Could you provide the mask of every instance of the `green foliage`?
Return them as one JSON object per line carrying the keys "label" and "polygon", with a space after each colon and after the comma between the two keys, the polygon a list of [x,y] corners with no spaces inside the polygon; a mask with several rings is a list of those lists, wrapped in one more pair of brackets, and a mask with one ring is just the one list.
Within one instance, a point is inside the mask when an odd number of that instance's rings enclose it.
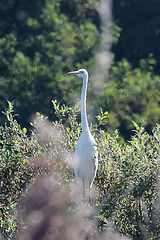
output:
{"label": "green foliage", "polygon": [[[159,235],[159,187],[159,151],[160,127],[157,125],[151,135],[144,131],[144,128],[133,122],[135,133],[130,142],[120,144],[121,140],[116,130],[112,135],[97,127],[105,124],[108,113],[101,110],[97,118],[99,122],[98,125],[91,125],[90,128],[96,139],[99,155],[99,164],[98,171],[95,183],[99,193],[96,203],[95,209],[98,214],[96,217],[99,230],[102,231],[112,224],[113,228],[126,235],[131,236],[134,240],[143,239],[156,239]],[[68,107],[53,100],[53,106],[58,120],[52,123],[44,116],[38,113],[35,119],[32,123],[34,130],[29,138],[26,134],[26,128],[22,129],[15,119],[13,112],[13,105],[9,102],[9,109],[5,111],[8,121],[5,127],[1,127],[0,132],[1,143],[0,147],[1,169],[1,213],[0,218],[1,226],[1,230],[6,240],[18,234],[16,229],[21,227],[18,222],[16,206],[21,197],[37,178],[41,175],[48,175],[56,173],[58,185],[63,189],[69,189],[70,194],[73,195],[69,185],[74,181],[72,166],[72,155],[81,132],[81,124],[77,122],[78,107]]]}
{"label": "green foliage", "polygon": [[12,238],[15,235],[17,224],[15,217],[15,207],[24,190],[29,184],[34,175],[34,171],[31,162],[29,164],[29,160],[33,155],[33,149],[36,150],[37,146],[35,142],[29,139],[26,133],[26,129],[22,129],[15,119],[14,120],[15,115],[13,115],[13,106],[11,102],[8,102],[9,106],[5,113],[8,121],[4,127],[0,127],[0,182],[1,190],[0,194],[1,218],[0,223],[2,234],[8,239]]}
{"label": "green foliage", "polygon": [[101,103],[108,112],[108,127],[116,129],[117,127],[124,139],[129,139],[132,134],[132,121],[134,121],[141,125],[141,124],[145,127],[148,132],[151,132],[155,124],[159,122],[160,111],[158,103],[160,95],[159,82],[159,77],[154,75],[150,69],[154,63],[154,61],[150,55],[150,58],[142,60],[140,64],[140,68],[132,69],[131,65],[125,60],[119,62],[111,68],[110,74],[107,80],[107,85],[102,94]]}
{"label": "green foliage", "polygon": [[[19,120],[22,125],[28,126],[31,115],[38,111],[49,116],[53,120],[53,113],[47,111],[49,104],[51,107],[51,101],[53,97],[64,102],[69,99],[71,86],[77,86],[77,83],[69,81],[66,74],[68,70],[76,68],[79,63],[90,67],[90,59],[93,55],[93,50],[99,38],[97,29],[89,16],[81,21],[77,15],[73,19],[69,19],[69,15],[63,13],[60,0],[37,1],[33,4],[29,1],[20,5],[18,9],[15,3],[10,0],[7,6],[5,0],[0,4],[2,13],[11,11],[15,13],[13,16],[8,13],[10,19],[6,16],[3,20],[3,24],[8,26],[8,32],[5,31],[0,33],[0,64],[1,70],[0,89],[0,108],[3,109],[6,107],[6,100],[15,101],[15,110],[20,113],[21,118]],[[85,9],[78,0],[68,6],[72,9],[73,5],[77,5],[79,14],[85,14],[86,10],[91,11],[97,2],[93,1],[84,3]],[[11,30],[8,25],[8,21],[10,21]],[[3,124],[5,119],[1,119]],[[84,53],[86,57],[84,58]]]}
{"label": "green foliage", "polygon": [[[136,127],[135,134],[130,142],[121,146],[119,145],[117,135],[115,139],[109,135],[104,133],[104,139],[100,141],[101,145],[99,150],[102,161],[99,165],[99,174],[98,179],[101,190],[102,198],[103,200],[101,208],[102,208],[100,216],[102,227],[110,222],[114,222],[117,229],[127,235],[131,236],[135,239],[144,239],[144,235],[148,239],[152,239],[152,234],[156,237],[159,233],[158,219],[154,224],[154,218],[157,218],[156,214],[155,203],[158,196],[157,187],[159,176],[159,138],[160,136],[159,127],[157,127],[151,136],[145,132],[143,128],[139,127],[135,122],[134,125]],[[105,137],[107,140],[105,144],[104,143]],[[101,157],[101,152],[104,155]]]}
{"label": "green foliage", "polygon": [[[22,1],[18,3],[14,0],[9,0],[8,4],[3,0],[0,4],[0,19],[1,23],[0,36],[0,66],[1,70],[0,83],[0,110],[5,109],[7,100],[16,102],[14,105],[15,111],[21,115],[18,120],[22,127],[29,128],[29,123],[32,115],[38,112],[48,116],[51,121],[57,119],[54,113],[51,109],[51,102],[53,98],[67,105],[77,101],[77,95],[80,91],[80,86],[81,82],[67,75],[67,71],[83,67],[88,69],[90,75],[94,73],[95,65],[95,55],[96,49],[103,47],[105,50],[107,46],[100,46],[101,30],[107,31],[100,26],[100,18],[96,10],[98,3],[96,0],[84,1],[76,0],[72,1],[56,0],[38,0],[34,3],[30,0],[26,2]],[[114,22],[108,23],[106,27],[110,29],[112,33],[113,48],[112,49],[115,55],[115,62],[113,62],[109,73],[102,73],[106,78],[104,87],[101,92],[96,91],[93,83],[89,87],[89,93],[88,102],[97,114],[100,106],[108,113],[107,120],[108,122],[107,127],[112,130],[118,129],[123,138],[130,139],[132,126],[131,122],[135,121],[139,124],[143,124],[148,132],[151,132],[156,123],[159,122],[159,76],[154,75],[154,70],[157,63],[155,59],[155,51],[152,51],[151,45],[154,46],[151,41],[148,48],[140,48],[142,43],[145,47],[146,42],[134,40],[139,34],[134,34],[134,31],[139,31],[144,26],[134,21],[129,24],[130,14],[125,10],[132,12],[132,7],[138,11],[136,7],[144,10],[144,16],[151,10],[150,18],[157,9],[153,3],[146,2],[146,8],[142,8],[144,3],[140,4],[135,0],[131,3],[118,1],[114,0],[113,4]],[[134,43],[134,48],[128,48],[129,44],[126,44],[126,35],[134,37],[130,44]],[[147,28],[147,32],[155,30],[154,34],[148,36],[157,36],[158,29],[156,24],[153,28]],[[103,43],[108,42],[108,35],[103,34]],[[0,120],[2,126],[5,123],[5,119],[3,115]],[[121,43],[124,54],[120,53]],[[157,22],[157,18],[151,23]],[[134,55],[138,56],[136,61]],[[154,0],[155,5],[158,0]],[[134,25],[134,30],[130,25]],[[127,60],[121,58],[125,56]]]}
{"label": "green foliage", "polygon": [[159,13],[160,9],[159,0],[153,0],[152,2],[148,0],[139,2],[138,0],[133,0],[129,2],[126,0],[123,1],[115,0],[113,2],[113,13],[114,17],[118,23],[119,27],[122,29],[118,44],[114,48],[114,52],[116,56],[116,60],[120,61],[121,59],[126,58],[134,67],[138,66],[141,59],[147,58],[152,52],[156,61],[155,70],[158,74],[160,73],[159,54],[159,45],[160,35],[159,26],[160,18]]}
{"label": "green foliage", "polygon": [[[97,1],[93,0],[86,1],[74,0],[51,0],[23,1],[3,0],[0,3],[0,66],[1,70],[0,83],[0,109],[10,106],[1,117],[0,138],[0,228],[5,239],[12,239],[17,233],[17,229],[21,228],[17,214],[17,204],[21,198],[39,175],[47,175],[56,171],[58,184],[64,189],[74,180],[71,164],[72,154],[81,132],[81,125],[78,121],[79,117],[78,107],[69,107],[58,103],[58,101],[66,104],[75,103],[81,82],[67,76],[68,70],[84,67],[92,73],[95,66],[94,53],[100,42],[100,20],[96,11]],[[98,144],[99,156],[99,168],[95,184],[100,192],[96,203],[98,211],[99,229],[104,229],[112,224],[115,229],[135,239],[158,239],[159,229],[159,207],[159,126],[155,127],[159,120],[160,113],[159,106],[160,89],[159,78],[154,72],[159,73],[159,22],[159,0],[149,1],[121,1],[113,0],[113,10],[115,22],[111,24],[115,59],[108,74],[102,74],[107,76],[103,90],[99,92],[95,91],[94,86],[89,85],[89,103],[96,114],[98,123],[90,126]],[[29,124],[31,117],[37,111],[36,119]],[[12,101],[14,101],[14,108],[20,115],[14,115]],[[130,142],[125,143],[123,139],[130,139]],[[35,129],[29,132],[28,126]],[[52,125],[47,119],[53,120]],[[137,130],[132,132],[133,127]],[[52,101],[52,98],[59,100]]]}
{"label": "green foliage", "polygon": [[99,123],[99,125],[105,125],[107,120],[108,112],[108,111],[103,112],[102,108],[100,108],[100,112],[99,115],[96,116],[97,119]]}

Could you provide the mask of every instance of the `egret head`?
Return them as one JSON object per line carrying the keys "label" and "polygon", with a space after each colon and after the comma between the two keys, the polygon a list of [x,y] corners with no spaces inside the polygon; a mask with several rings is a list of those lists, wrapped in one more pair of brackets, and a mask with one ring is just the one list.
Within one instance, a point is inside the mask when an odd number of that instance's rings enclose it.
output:
{"label": "egret head", "polygon": [[88,73],[87,70],[83,69],[78,69],[80,70],[68,72],[68,74],[72,74],[82,78],[87,78],[88,77]]}

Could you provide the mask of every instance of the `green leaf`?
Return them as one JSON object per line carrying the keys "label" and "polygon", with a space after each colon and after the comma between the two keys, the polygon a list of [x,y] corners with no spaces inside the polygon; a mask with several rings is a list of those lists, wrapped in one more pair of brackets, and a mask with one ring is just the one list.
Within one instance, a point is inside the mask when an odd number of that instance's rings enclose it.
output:
{"label": "green leaf", "polygon": [[27,132],[27,129],[25,127],[22,129],[24,134],[28,133]]}
{"label": "green leaf", "polygon": [[132,121],[133,124],[137,131],[138,130],[140,129],[140,128],[136,122],[134,121]]}

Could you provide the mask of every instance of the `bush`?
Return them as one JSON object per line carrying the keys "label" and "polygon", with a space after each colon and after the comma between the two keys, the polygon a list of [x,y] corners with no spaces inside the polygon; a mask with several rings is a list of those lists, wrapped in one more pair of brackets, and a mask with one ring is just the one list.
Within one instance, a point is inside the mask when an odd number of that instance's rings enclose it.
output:
{"label": "bush", "polygon": [[[5,112],[8,121],[5,126],[0,128],[1,142],[0,152],[1,184],[1,213],[0,217],[2,234],[6,239],[10,239],[17,235],[23,240],[23,224],[25,224],[25,229],[32,239],[54,239],[46,236],[50,226],[43,223],[43,218],[34,227],[29,224],[30,217],[37,213],[43,212],[47,205],[46,218],[52,219],[48,214],[51,207],[51,212],[55,213],[56,206],[59,209],[58,205],[52,207],[52,204],[57,204],[56,199],[56,191],[52,191],[52,182],[54,180],[53,189],[58,186],[58,195],[62,193],[63,202],[59,203],[62,209],[64,206],[65,215],[59,214],[65,224],[64,218],[68,215],[83,219],[81,214],[77,215],[72,199],[73,191],[74,177],[72,167],[72,154],[81,132],[81,124],[77,122],[78,107],[73,108],[65,106],[53,101],[54,109],[57,117],[57,121],[50,123],[47,118],[38,113],[35,119],[31,124],[34,128],[30,137],[27,136],[27,130],[20,127],[15,118],[12,105],[9,101],[9,109]],[[99,159],[99,166],[95,184],[98,194],[96,198],[94,196],[91,202],[91,215],[84,216],[86,223],[91,224],[90,235],[96,239],[100,239],[104,233],[108,233],[109,227],[122,234],[128,235],[134,239],[157,239],[159,235],[160,224],[159,213],[159,140],[160,134],[158,125],[150,135],[144,131],[143,127],[139,127],[134,121],[135,133],[130,142],[122,143],[116,130],[112,135],[101,129],[99,125],[104,124],[107,118],[107,112],[101,111],[97,117],[99,124],[90,126],[91,130],[95,137],[98,145]],[[44,227],[43,234],[37,230]],[[17,221],[23,217],[22,225]],[[35,231],[39,234],[39,238],[35,238]],[[17,207],[22,210],[17,214]],[[85,208],[89,209],[89,205],[85,205]],[[51,229],[52,233],[55,234],[55,230]],[[47,185],[42,185],[46,181]],[[68,193],[63,195],[63,191]],[[24,208],[29,209],[25,212]],[[65,225],[67,229],[70,227]],[[19,200],[23,197],[24,200]]]}
{"label": "bush", "polygon": [[23,128],[23,130],[14,118],[16,117],[13,114],[13,106],[9,101],[9,109],[5,113],[8,121],[4,127],[0,127],[0,171],[1,193],[1,230],[5,237],[9,239],[14,236],[16,229],[17,224],[14,215],[15,207],[21,196],[26,188],[32,180],[34,176],[34,168],[30,162],[30,158],[34,156],[34,152],[37,147],[36,142],[35,142],[27,136],[27,129]]}
{"label": "bush", "polygon": [[103,196],[101,197],[103,200],[101,204],[101,219],[100,226],[108,225],[110,221],[114,223],[115,228],[121,232],[132,237],[134,239],[152,239],[153,236],[158,236],[159,232],[159,215],[157,207],[157,202],[159,198],[158,186],[159,184],[159,126],[154,130],[152,136],[145,132],[143,128],[134,123],[135,128],[136,126],[135,134],[130,142],[126,143],[122,146],[119,144],[118,139],[112,137],[108,135],[104,136],[103,140],[100,141],[101,145],[99,152],[102,156],[102,161],[99,165],[99,174],[97,178],[101,190],[100,192]]}

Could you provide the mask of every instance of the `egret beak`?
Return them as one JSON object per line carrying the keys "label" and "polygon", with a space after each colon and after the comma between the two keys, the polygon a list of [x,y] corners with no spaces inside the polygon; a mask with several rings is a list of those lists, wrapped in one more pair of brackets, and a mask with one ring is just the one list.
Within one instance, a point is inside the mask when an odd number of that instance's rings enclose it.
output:
{"label": "egret beak", "polygon": [[72,72],[68,72],[68,74],[73,74],[74,75],[79,74],[79,71],[70,71]]}

